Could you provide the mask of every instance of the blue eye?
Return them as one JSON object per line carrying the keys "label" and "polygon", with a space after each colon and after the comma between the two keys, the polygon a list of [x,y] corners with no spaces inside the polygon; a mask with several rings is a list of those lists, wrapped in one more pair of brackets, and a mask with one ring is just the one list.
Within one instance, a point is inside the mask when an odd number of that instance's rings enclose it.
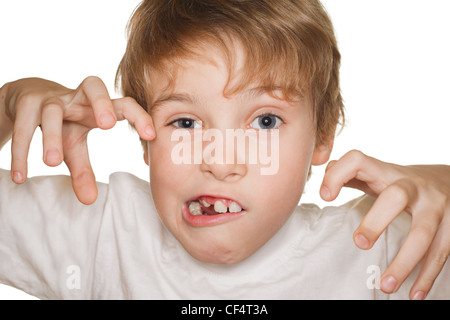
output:
{"label": "blue eye", "polygon": [[179,128],[188,129],[201,128],[201,122],[193,120],[194,119],[184,118],[179,118],[181,119],[174,120],[171,124]]}
{"label": "blue eye", "polygon": [[251,124],[251,127],[257,129],[271,129],[278,128],[283,122],[278,116],[271,114],[266,114],[258,117],[253,120]]}

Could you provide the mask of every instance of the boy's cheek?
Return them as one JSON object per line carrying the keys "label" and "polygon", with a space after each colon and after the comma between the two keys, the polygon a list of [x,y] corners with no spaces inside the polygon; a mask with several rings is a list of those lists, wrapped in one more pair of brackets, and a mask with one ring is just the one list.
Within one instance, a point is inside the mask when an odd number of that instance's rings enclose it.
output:
{"label": "boy's cheek", "polygon": [[152,166],[161,163],[165,163],[167,167],[173,164],[171,160],[171,150],[173,150],[175,143],[170,141],[170,137],[169,139],[163,135],[157,136],[157,138],[153,140],[148,142],[147,147],[148,145],[148,150],[150,166]]}

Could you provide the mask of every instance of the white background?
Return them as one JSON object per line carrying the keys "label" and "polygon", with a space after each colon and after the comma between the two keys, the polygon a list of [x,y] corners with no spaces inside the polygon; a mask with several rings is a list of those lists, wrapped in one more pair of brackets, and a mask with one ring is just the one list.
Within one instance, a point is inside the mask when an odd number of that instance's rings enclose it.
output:
{"label": "white background", "polygon": [[[324,4],[333,20],[342,56],[341,80],[347,113],[347,126],[336,139],[332,159],[337,159],[351,149],[358,149],[381,160],[402,164],[427,164],[437,163],[450,164],[449,138],[450,46],[450,0],[325,0]],[[114,90],[114,76],[126,44],[125,26],[139,0],[78,0],[74,1],[44,0],[0,1],[0,85],[13,80],[26,77],[43,77],[57,82],[74,89],[86,76],[95,75],[103,78],[112,98],[119,96]],[[126,171],[148,181],[148,170],[142,159],[142,151],[136,134],[130,131],[127,124],[123,122],[110,131],[95,130],[90,134],[89,143],[91,161],[98,181],[107,182],[110,172]],[[29,154],[29,176],[68,173],[64,164],[56,168],[48,168],[42,162],[41,130],[37,130]],[[331,205],[321,200],[318,194],[324,166],[315,168],[301,202],[314,202],[320,206]],[[34,299],[20,291],[0,284],[0,299]],[[361,194],[357,191],[345,190],[332,205],[338,205]],[[0,154],[0,167],[10,169],[9,143]]]}

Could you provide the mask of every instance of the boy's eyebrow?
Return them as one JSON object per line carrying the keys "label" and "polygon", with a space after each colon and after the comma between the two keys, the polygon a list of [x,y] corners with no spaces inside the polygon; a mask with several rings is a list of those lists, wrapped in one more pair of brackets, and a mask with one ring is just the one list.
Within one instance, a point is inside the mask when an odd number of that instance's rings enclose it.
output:
{"label": "boy's eyebrow", "polygon": [[153,104],[151,109],[154,111],[159,108],[161,107],[161,105],[167,102],[181,102],[195,105],[196,104],[200,104],[200,99],[196,96],[192,95],[188,93],[171,93],[173,94],[164,95],[160,96]]}

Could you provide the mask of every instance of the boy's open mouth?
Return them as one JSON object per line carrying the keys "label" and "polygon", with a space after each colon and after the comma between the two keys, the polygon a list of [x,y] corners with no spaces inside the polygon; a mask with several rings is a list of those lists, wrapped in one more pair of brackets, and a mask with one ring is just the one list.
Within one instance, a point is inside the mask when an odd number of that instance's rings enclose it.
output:
{"label": "boy's open mouth", "polygon": [[227,213],[238,213],[245,210],[240,204],[233,200],[221,198],[217,198],[209,196],[201,196],[194,200],[186,202],[190,213],[195,216],[206,215],[217,215]]}

